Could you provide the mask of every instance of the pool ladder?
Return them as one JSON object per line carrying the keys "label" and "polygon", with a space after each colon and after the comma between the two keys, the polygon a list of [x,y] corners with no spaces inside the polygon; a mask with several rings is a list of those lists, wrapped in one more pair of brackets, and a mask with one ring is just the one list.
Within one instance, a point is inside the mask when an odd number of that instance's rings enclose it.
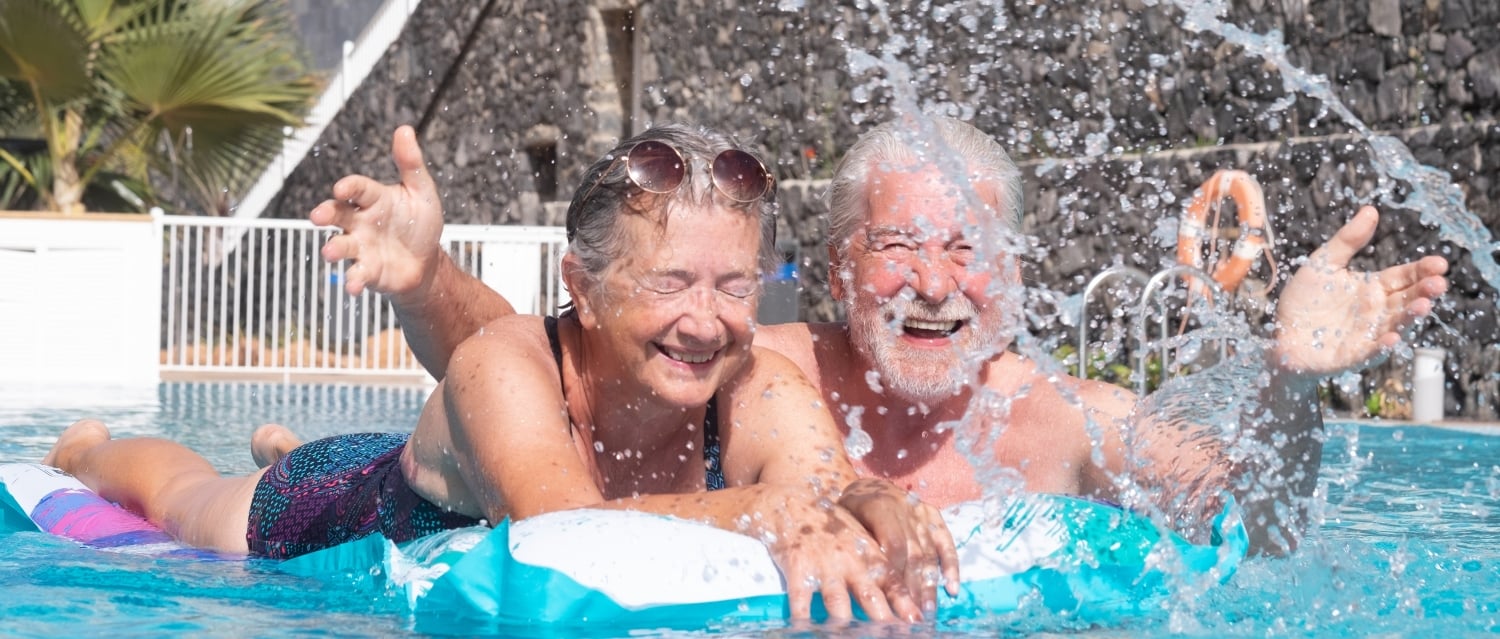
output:
{"label": "pool ladder", "polygon": [[[1127,349],[1135,364],[1136,393],[1145,395],[1147,378],[1146,371],[1147,353],[1143,352],[1147,344],[1147,316],[1154,298],[1160,316],[1159,353],[1163,366],[1163,376],[1167,374],[1168,348],[1166,344],[1169,331],[1165,299],[1160,295],[1174,278],[1198,281],[1210,291],[1209,302],[1214,309],[1227,306],[1227,298],[1221,286],[1201,269],[1185,265],[1174,265],[1149,275],[1143,270],[1128,266],[1113,266],[1099,273],[1089,281],[1084,290],[1078,325],[1077,348],[1077,377],[1087,378],[1088,352],[1089,300],[1095,291],[1114,279],[1124,279],[1142,286],[1140,301],[1132,318],[1131,337],[1136,346]],[[1227,354],[1226,340],[1219,339],[1218,344],[1221,359]]]}

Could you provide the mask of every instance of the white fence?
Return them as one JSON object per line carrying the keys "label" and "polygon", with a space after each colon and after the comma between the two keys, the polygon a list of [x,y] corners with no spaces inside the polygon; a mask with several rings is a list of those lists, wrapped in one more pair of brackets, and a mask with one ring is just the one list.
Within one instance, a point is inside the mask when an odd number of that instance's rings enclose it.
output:
{"label": "white fence", "polygon": [[[162,216],[163,250],[160,372],[162,379],[199,379],[221,377],[273,379],[336,377],[377,377],[418,382],[428,377],[409,351],[388,300],[368,292],[352,297],[343,290],[344,264],[327,264],[318,253],[330,230],[312,227],[306,221]],[[521,313],[551,313],[566,299],[557,269],[565,242],[563,229],[555,227],[449,226],[442,240],[457,265],[502,293]]]}
{"label": "white fence", "polygon": [[138,215],[63,215],[0,212],[0,386],[35,385],[40,389],[61,384],[155,383],[157,376],[158,329],[160,309],[161,235],[153,217]]}

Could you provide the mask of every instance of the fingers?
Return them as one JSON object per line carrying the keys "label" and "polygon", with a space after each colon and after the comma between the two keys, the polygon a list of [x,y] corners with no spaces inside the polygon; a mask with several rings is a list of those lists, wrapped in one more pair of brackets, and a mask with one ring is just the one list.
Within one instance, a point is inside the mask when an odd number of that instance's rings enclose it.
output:
{"label": "fingers", "polygon": [[960,580],[959,563],[955,541],[948,526],[936,509],[929,506],[931,513],[929,528],[932,538],[932,542],[936,548],[945,586],[945,591],[951,596],[958,597]]}
{"label": "fingers", "polygon": [[[1423,290],[1434,296],[1439,295],[1446,291],[1446,279],[1442,277],[1447,271],[1448,263],[1443,257],[1427,256],[1420,260],[1384,269],[1377,275],[1382,286],[1388,292],[1396,292],[1421,284],[1429,285]],[[1436,290],[1432,288],[1440,279],[1442,283],[1441,288]]]}
{"label": "fingers", "polygon": [[1381,272],[1378,278],[1387,295],[1386,307],[1396,314],[1395,321],[1404,327],[1413,321],[1430,313],[1435,300],[1445,294],[1448,288],[1448,280],[1441,274],[1446,272],[1446,259],[1431,257],[1417,262],[1390,268]]}
{"label": "fingers", "polygon": [[1354,255],[1372,240],[1379,218],[1378,213],[1373,206],[1364,206],[1323,246],[1312,255],[1314,261],[1322,260],[1335,269],[1346,267]]}
{"label": "fingers", "polygon": [[924,614],[936,609],[936,584],[939,560],[938,552],[929,529],[925,504],[915,504],[918,515],[917,520],[905,526],[900,534],[883,536],[885,554],[889,559],[889,564],[898,581],[904,582],[906,592],[914,598]]}
{"label": "fingers", "polygon": [[[925,503],[917,503],[919,520],[910,535],[915,541],[909,548],[904,566],[892,564],[896,570],[904,570],[908,589],[918,600],[924,615],[935,611],[937,606],[937,586],[940,580],[944,583],[945,590],[951,597],[959,594],[959,577],[957,553],[951,533],[938,510]],[[894,558],[903,556],[895,551],[887,553]]]}
{"label": "fingers", "polygon": [[347,226],[347,219],[359,210],[372,208],[377,204],[388,189],[392,188],[364,175],[349,175],[336,182],[332,191],[333,199],[338,206],[335,218],[331,223],[342,227]]}
{"label": "fingers", "polygon": [[[851,592],[865,615],[870,621],[883,622],[898,619],[914,623],[922,618],[921,610],[897,572],[885,568],[885,557],[877,555],[865,568],[853,574],[847,583],[826,584],[823,592],[824,602],[831,618],[844,618],[853,612],[849,605]],[[828,585],[840,586],[831,589]]]}
{"label": "fingers", "polygon": [[337,215],[337,202],[333,200],[325,200],[313,209],[309,214],[309,219],[315,226],[334,226]]}
{"label": "fingers", "polygon": [[[834,580],[825,580],[821,585],[821,595],[824,608],[830,618],[835,619],[853,619],[852,604],[848,589],[843,582]],[[866,608],[866,613],[873,619],[878,619],[875,615],[879,613],[884,602],[873,607],[874,613],[870,608]],[[885,619],[889,619],[889,609],[885,608]],[[863,598],[867,595],[862,591],[859,595]]]}
{"label": "fingers", "polygon": [[360,295],[371,282],[378,280],[378,266],[373,274],[370,269],[359,263],[354,263],[347,268],[344,274],[344,286],[347,293],[352,296]]}
{"label": "fingers", "polygon": [[332,190],[333,199],[321,204],[310,213],[309,217],[315,224],[325,226],[337,226],[347,229],[352,222],[352,216],[362,209],[372,208],[392,189],[403,187],[417,197],[427,201],[436,201],[436,187],[427,168],[413,128],[403,125],[394,132],[392,143],[392,158],[401,176],[401,187],[386,184],[362,175],[349,175],[336,182]]}
{"label": "fingers", "polygon": [[[873,596],[874,601],[867,603],[862,596],[860,603],[862,608],[870,619],[874,621],[888,621],[892,619],[898,619],[912,623],[922,620],[923,612],[907,587],[897,579],[889,579],[882,596]],[[878,605],[884,616],[878,617],[871,612],[872,607]],[[872,591],[872,595],[878,594]]]}
{"label": "fingers", "polygon": [[360,245],[357,239],[350,235],[336,234],[328,238],[320,250],[320,254],[326,262],[335,263],[344,260],[358,260]]}
{"label": "fingers", "polygon": [[811,604],[812,590],[806,579],[800,572],[785,571],[790,619],[809,619],[811,615]]}
{"label": "fingers", "polygon": [[436,187],[426,166],[413,128],[408,125],[403,125],[394,132],[392,144],[392,157],[401,176],[402,184],[420,197],[428,197],[436,192]]}

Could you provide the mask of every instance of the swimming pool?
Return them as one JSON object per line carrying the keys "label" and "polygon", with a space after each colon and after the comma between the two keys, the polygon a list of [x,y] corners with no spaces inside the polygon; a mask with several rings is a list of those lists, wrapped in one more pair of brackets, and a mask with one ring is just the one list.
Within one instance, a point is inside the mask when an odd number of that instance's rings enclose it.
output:
{"label": "swimming pool", "polygon": [[[930,630],[922,634],[989,636],[1029,631],[1063,631],[1114,636],[1347,636],[1433,634],[1466,635],[1500,631],[1500,440],[1482,433],[1426,427],[1340,423],[1331,425],[1323,475],[1329,487],[1324,524],[1291,559],[1246,561],[1231,582],[1206,593],[1183,592],[1167,601],[1161,612],[1099,629],[1080,629],[1070,620],[1042,614],[1021,614]],[[206,634],[212,636],[418,636],[396,599],[368,588],[360,578],[305,580],[279,573],[268,563],[236,561],[214,562],[140,557],[89,550],[43,534],[19,533],[0,538],[0,634],[19,636]],[[183,441],[229,472],[252,470],[247,444],[251,429],[264,421],[281,421],[308,438],[364,430],[409,431],[426,393],[425,389],[256,384],[167,384],[143,389],[0,388],[0,461],[39,460],[61,428],[81,416],[101,417],[120,436],[164,436]],[[720,628],[722,634],[761,634],[765,627]]]}

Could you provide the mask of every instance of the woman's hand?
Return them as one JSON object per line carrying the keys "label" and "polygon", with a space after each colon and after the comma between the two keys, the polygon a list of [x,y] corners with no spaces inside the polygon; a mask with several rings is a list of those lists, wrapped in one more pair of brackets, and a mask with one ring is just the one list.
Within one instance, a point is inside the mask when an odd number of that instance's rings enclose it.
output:
{"label": "woman's hand", "polygon": [[344,232],[327,240],[320,254],[327,262],[352,261],[345,273],[345,290],[353,296],[368,288],[379,293],[398,295],[415,291],[430,282],[442,256],[439,243],[443,225],[443,214],[437,188],[425,164],[413,128],[403,125],[394,133],[391,154],[402,178],[398,184],[383,184],[373,179],[358,175],[347,176],[333,186],[333,198],[323,202],[309,213],[310,221],[321,226],[338,226]]}
{"label": "woman's hand", "polygon": [[907,590],[918,597],[925,614],[936,610],[936,588],[939,576],[943,579],[947,593],[951,596],[958,595],[959,573],[955,543],[947,526],[938,510],[886,480],[868,478],[854,481],[845,490],[838,504],[857,519],[879,544],[897,577],[905,583]]}
{"label": "woman's hand", "polygon": [[760,504],[741,520],[744,524],[742,532],[756,536],[765,541],[786,582],[791,617],[797,620],[810,618],[812,595],[818,592],[831,619],[852,619],[852,602],[858,603],[869,619],[875,621],[903,620],[913,622],[921,620],[922,614],[899,570],[894,569],[880,544],[851,512],[825,499],[813,502],[806,492],[782,490],[762,485]]}

